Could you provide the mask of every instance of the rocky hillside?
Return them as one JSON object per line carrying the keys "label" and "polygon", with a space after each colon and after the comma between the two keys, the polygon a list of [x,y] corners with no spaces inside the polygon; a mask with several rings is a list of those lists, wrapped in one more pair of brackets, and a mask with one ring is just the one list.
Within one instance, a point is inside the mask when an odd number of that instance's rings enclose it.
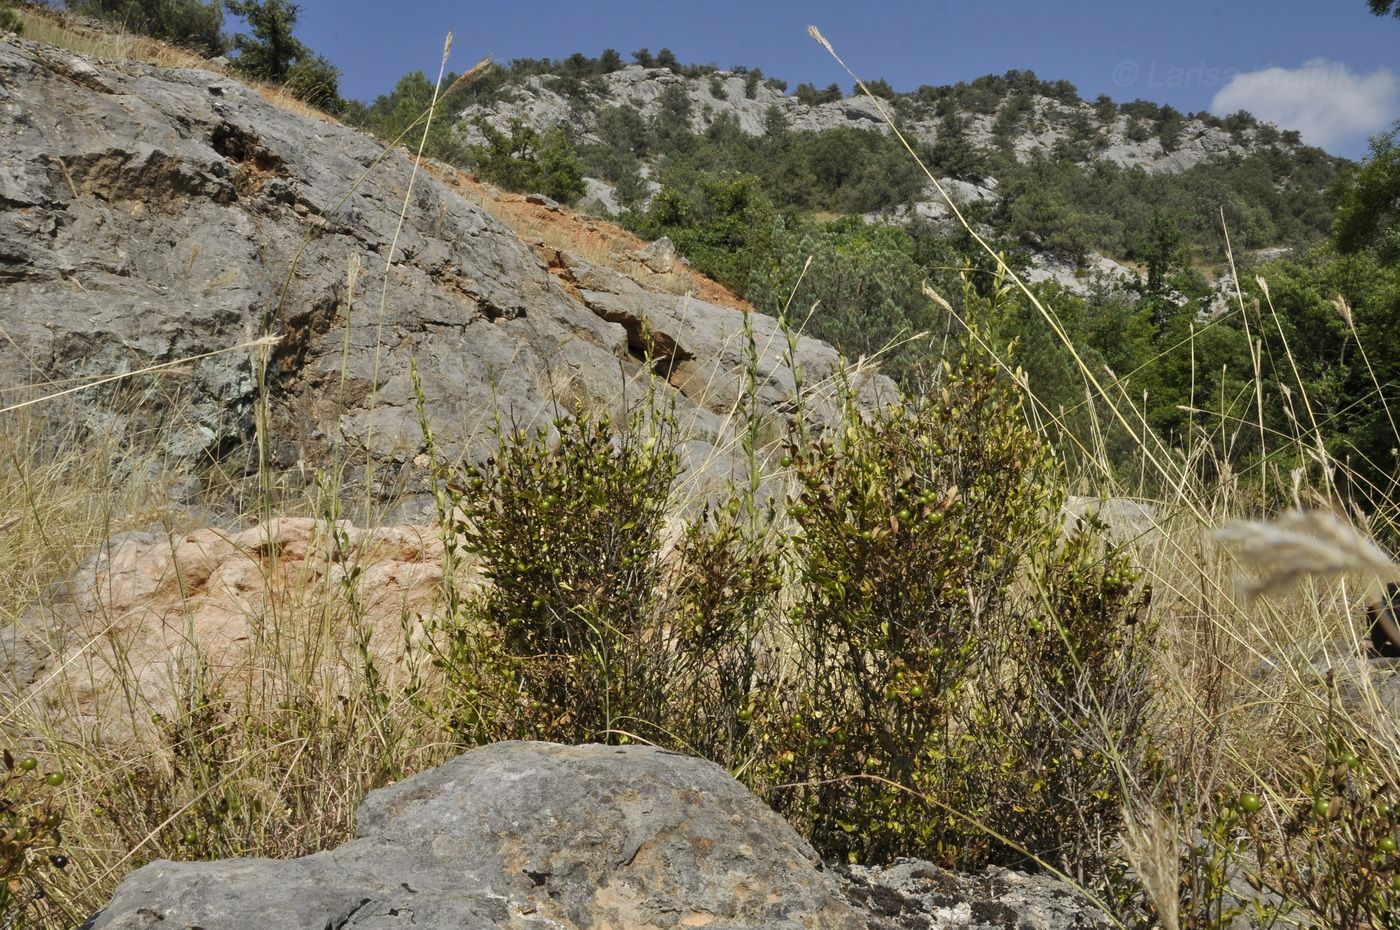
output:
{"label": "rocky hillside", "polygon": [[[270,103],[255,90],[216,71],[162,69],[137,62],[100,62],[10,36],[0,44],[0,315],[0,364],[9,398],[28,399],[86,380],[130,376],[78,395],[76,408],[53,416],[134,437],[154,431],[168,455],[192,465],[249,463],[259,420],[266,419],[268,465],[301,472],[367,457],[379,465],[376,489],[382,498],[419,485],[425,464],[412,367],[421,379],[425,411],[447,456],[480,457],[490,445],[487,429],[497,408],[514,424],[542,423],[586,406],[614,406],[649,362],[665,375],[681,421],[693,428],[695,460],[712,460],[743,377],[742,314],[691,296],[688,279],[653,272],[642,260],[615,268],[544,243],[524,241],[478,202],[479,192],[451,169],[422,165],[360,132]],[[755,319],[767,402],[783,403],[792,384],[770,318]],[[834,349],[804,338],[799,355],[813,385],[841,363]],[[647,339],[664,358],[647,360]]]}
{"label": "rocky hillside", "polygon": [[[1018,159],[1067,155],[1080,162],[1105,161],[1124,167],[1139,167],[1150,173],[1176,173],[1210,161],[1248,155],[1266,144],[1277,144],[1289,154],[1303,147],[1296,136],[1239,116],[1227,122],[1202,113],[1190,117],[1142,103],[1120,105],[1084,102],[1070,85],[1038,82],[1033,74],[991,77],[960,87],[928,87],[911,94],[892,94],[884,101],[911,139],[932,145],[949,134],[949,113],[961,121],[959,130],[974,149],[1006,148]],[[876,103],[862,93],[823,101],[830,91],[802,97],[787,92],[781,82],[750,80],[748,72],[718,70],[692,76],[666,68],[647,68],[633,64],[599,76],[583,86],[560,75],[531,75],[510,83],[496,100],[469,105],[458,114],[465,133],[474,142],[482,138],[475,121],[482,120],[505,133],[517,119],[541,132],[563,126],[584,142],[599,142],[599,115],[612,107],[631,108],[647,120],[657,117],[669,94],[681,93],[690,103],[690,128],[698,133],[723,120],[732,120],[744,134],[762,135],[778,120],[796,132],[846,128],[887,129]]]}
{"label": "rocky hillside", "polygon": [[[431,142],[443,156],[509,181],[500,158],[540,144],[576,151],[585,179],[573,191],[586,211],[620,216],[632,227],[659,233],[680,213],[704,213],[705,186],[748,175],[793,229],[798,223],[854,214],[872,222],[930,223],[952,237],[960,234],[943,193],[968,210],[982,234],[1002,240],[1004,249],[1023,249],[1028,273],[1088,297],[1093,277],[1129,283],[1135,274],[1122,264],[1145,265],[1178,247],[1204,270],[1225,268],[1220,209],[1239,250],[1307,247],[1331,229],[1325,192],[1336,180],[1340,161],[1249,115],[1187,114],[1146,101],[1083,100],[1072,85],[1018,72],[898,94],[880,80],[870,86],[879,99],[801,84],[795,92],[754,70],[656,64],[639,51],[640,64],[622,65],[620,56],[513,62],[477,87],[448,99],[457,121]],[[391,115],[413,96],[414,81],[408,80],[363,111],[363,121],[389,137],[399,130]],[[945,189],[937,192],[890,135],[882,110],[896,120]],[[746,294],[754,282],[731,276],[726,282]],[[415,91],[420,97],[429,89],[420,74]]]}

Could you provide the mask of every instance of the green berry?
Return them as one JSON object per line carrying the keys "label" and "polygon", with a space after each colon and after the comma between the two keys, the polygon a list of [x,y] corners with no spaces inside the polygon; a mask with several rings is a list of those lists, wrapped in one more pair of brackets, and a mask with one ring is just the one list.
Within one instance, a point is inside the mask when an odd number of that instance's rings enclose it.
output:
{"label": "green berry", "polygon": [[27,757],[20,760],[17,767],[22,771],[32,771],[37,768],[37,760],[32,757]]}
{"label": "green berry", "polygon": [[65,780],[64,774],[60,772],[54,772],[46,776],[45,781],[46,784],[51,787],[57,787],[62,785]]}
{"label": "green berry", "polygon": [[1380,839],[1377,845],[1382,852],[1389,854],[1397,852],[1397,840],[1393,837],[1388,836]]}
{"label": "green berry", "polygon": [[1240,809],[1246,813],[1254,813],[1260,810],[1262,803],[1258,795],[1253,793],[1246,793],[1241,795],[1238,802]]}

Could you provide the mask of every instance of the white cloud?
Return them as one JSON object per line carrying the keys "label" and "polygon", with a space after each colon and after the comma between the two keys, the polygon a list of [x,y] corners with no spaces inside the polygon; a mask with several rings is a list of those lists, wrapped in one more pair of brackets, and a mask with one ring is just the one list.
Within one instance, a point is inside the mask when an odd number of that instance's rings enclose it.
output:
{"label": "white cloud", "polygon": [[1214,95],[1210,111],[1221,116],[1245,109],[1262,120],[1275,123],[1283,128],[1298,130],[1306,143],[1327,149],[1378,132],[1392,123],[1400,110],[1400,83],[1394,73],[1384,67],[1364,76],[1358,75],[1343,64],[1320,58],[1305,62],[1299,69],[1272,67],[1235,75]]}

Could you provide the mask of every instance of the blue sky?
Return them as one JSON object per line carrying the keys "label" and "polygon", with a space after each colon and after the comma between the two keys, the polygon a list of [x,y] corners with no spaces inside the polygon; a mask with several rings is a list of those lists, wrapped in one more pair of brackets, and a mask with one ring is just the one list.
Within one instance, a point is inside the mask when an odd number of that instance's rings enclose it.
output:
{"label": "blue sky", "polygon": [[682,61],[753,65],[790,82],[850,83],[838,67],[805,33],[814,22],[862,77],[884,77],[900,90],[969,79],[1014,68],[1035,70],[1042,78],[1071,80],[1089,98],[1104,92],[1122,101],[1141,97],[1189,111],[1249,109],[1340,155],[1360,156],[1367,137],[1400,118],[1400,19],[1373,17],[1362,0],[1178,0],[1155,3],[1095,0],[977,2],[973,0],[873,2],[814,0],[804,2],[629,0],[473,0],[301,0],[301,37],[343,69],[342,94],[364,100],[386,91],[408,70],[435,71],[446,31],[457,34],[452,63],[459,70],[487,53],[504,62],[517,57],[562,57],[577,50],[593,55],[610,46],[626,55],[640,47],[673,49]]}

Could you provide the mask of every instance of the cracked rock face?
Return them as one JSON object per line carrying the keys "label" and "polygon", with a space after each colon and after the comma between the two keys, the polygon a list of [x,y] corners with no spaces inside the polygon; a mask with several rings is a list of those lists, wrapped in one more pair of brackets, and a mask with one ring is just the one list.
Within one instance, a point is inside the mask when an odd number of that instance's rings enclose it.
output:
{"label": "cracked rock face", "polygon": [[[0,40],[0,309],[0,387],[99,377],[167,364],[171,370],[118,385],[140,394],[141,402],[109,409],[107,393],[83,393],[79,410],[126,435],[158,426],[166,453],[192,463],[249,456],[259,398],[259,358],[238,346],[264,334],[279,337],[267,360],[269,464],[280,469],[370,458],[379,465],[374,489],[382,499],[421,486],[423,442],[410,366],[416,364],[434,434],[446,457],[484,458],[493,444],[487,431],[498,403],[514,424],[543,423],[582,406],[618,407],[623,387],[643,370],[632,331],[653,315],[672,322],[677,351],[727,384],[740,377],[732,345],[704,341],[740,326],[736,311],[636,286],[602,312],[549,269],[534,250],[470,199],[365,134],[271,105],[253,89],[215,72],[163,69],[135,62],[97,62],[21,39]],[[723,424],[727,404],[691,384],[669,386],[683,420]],[[793,380],[782,359],[767,356],[761,378],[776,385]],[[804,339],[801,354],[827,359],[827,346]],[[723,438],[713,430],[696,438],[714,448]]]}
{"label": "cracked rock face", "polygon": [[85,925],[92,930],[201,927],[216,930],[283,928],[557,928],[764,928],[768,930],[862,930],[1024,928],[1028,930],[1099,930],[1108,921],[1057,882],[1002,871],[979,878],[955,878],[924,863],[902,863],[888,870],[824,868],[810,847],[777,815],[714,764],[649,747],[561,746],[542,743],[501,743],[480,749],[370,795],[359,810],[359,837],[334,850],[292,861],[246,860],[199,863],[153,862],[128,877],[107,907]]}

